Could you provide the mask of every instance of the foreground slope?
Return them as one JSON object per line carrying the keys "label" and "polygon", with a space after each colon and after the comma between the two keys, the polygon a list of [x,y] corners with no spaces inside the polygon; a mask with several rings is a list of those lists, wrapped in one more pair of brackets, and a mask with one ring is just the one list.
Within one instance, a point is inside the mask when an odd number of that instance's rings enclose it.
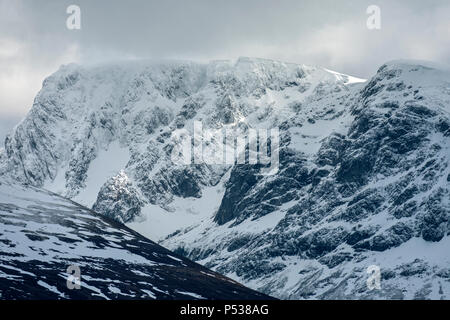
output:
{"label": "foreground slope", "polygon": [[[121,224],[105,218],[77,204],[48,192],[28,187],[13,185],[2,181],[0,188],[0,299],[7,299],[251,299],[262,299],[267,297],[192,262],[176,255],[129,229]],[[67,268],[73,265],[79,267],[81,272],[81,289],[68,289],[67,284],[68,275]]]}

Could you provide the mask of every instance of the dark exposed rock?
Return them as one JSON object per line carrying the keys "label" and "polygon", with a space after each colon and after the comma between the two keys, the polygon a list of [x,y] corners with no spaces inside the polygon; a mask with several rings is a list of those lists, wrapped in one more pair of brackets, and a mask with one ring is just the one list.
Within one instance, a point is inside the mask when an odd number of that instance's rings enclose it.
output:
{"label": "dark exposed rock", "polygon": [[101,213],[108,217],[123,223],[131,221],[140,214],[143,203],[138,195],[137,190],[133,187],[126,174],[122,171],[116,176],[107,181],[100,191],[93,207],[94,211]]}
{"label": "dark exposed rock", "polygon": [[410,227],[404,223],[400,222],[389,228],[385,231],[378,235],[376,235],[369,239],[362,242],[355,244],[356,248],[368,249],[375,251],[384,251],[391,248],[396,247],[400,245],[410,239],[414,236],[414,230]]}

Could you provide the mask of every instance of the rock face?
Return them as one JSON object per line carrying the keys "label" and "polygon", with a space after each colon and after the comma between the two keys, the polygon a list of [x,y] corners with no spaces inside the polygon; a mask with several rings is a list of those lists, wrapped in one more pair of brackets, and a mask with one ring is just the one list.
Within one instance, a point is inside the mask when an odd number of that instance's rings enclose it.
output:
{"label": "rock face", "polygon": [[[77,204],[54,194],[34,188],[18,186],[0,180],[0,219],[2,226],[0,233],[0,299],[7,299],[253,299],[265,299],[269,298],[173,253],[149,240],[121,224],[97,214]],[[68,276],[73,275],[76,267],[80,273],[80,289],[73,288],[77,283]]]}
{"label": "rock face", "polygon": [[[450,72],[448,68],[424,62],[396,61],[384,64],[368,82],[323,69],[258,59],[241,58],[235,63],[223,61],[202,65],[186,62],[140,63],[95,67],[66,66],[46,80],[29,115],[6,140],[0,171],[22,182],[44,187],[72,198],[128,225],[173,250],[251,287],[281,298],[295,299],[302,298],[450,298],[450,204],[449,200],[450,166]],[[180,146],[179,133],[192,134],[194,121],[200,121],[205,129],[234,129],[234,137],[246,136],[254,128],[280,129],[279,168],[275,175],[261,175],[260,164],[174,164],[171,160],[172,151]],[[369,290],[367,286],[367,267],[377,265],[381,271],[381,289]],[[218,146],[223,141],[214,138],[208,143]]]}
{"label": "rock face", "polygon": [[143,204],[138,195],[138,193],[132,185],[125,173],[122,170],[118,175],[110,179],[104,184],[100,190],[97,200],[93,206],[93,210],[97,212],[102,212],[106,216],[124,223],[131,221],[141,213],[141,208]]}

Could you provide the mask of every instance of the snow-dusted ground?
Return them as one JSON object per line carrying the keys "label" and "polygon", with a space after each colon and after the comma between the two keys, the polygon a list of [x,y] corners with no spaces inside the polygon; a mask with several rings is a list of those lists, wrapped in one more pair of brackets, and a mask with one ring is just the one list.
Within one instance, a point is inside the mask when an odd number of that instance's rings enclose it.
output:
{"label": "snow-dusted ground", "polygon": [[[87,173],[86,185],[84,189],[76,196],[72,200],[88,207],[92,207],[94,204],[101,187],[107,179],[116,175],[125,167],[130,157],[128,148],[121,147],[117,140],[108,145],[106,150],[101,149],[95,159],[93,159],[89,166]],[[53,181],[47,181],[42,188],[61,194],[63,194],[66,187],[65,182],[64,170],[60,170]]]}
{"label": "snow-dusted ground", "polygon": [[[175,299],[223,299],[227,298],[258,299],[265,297],[232,281],[172,253],[122,225],[97,214],[75,203],[44,191],[34,188],[15,185],[2,180],[0,184],[0,299],[7,299]],[[81,288],[70,290],[67,285],[68,276],[67,269],[70,265],[79,267],[81,274]]]}
{"label": "snow-dusted ground", "polygon": [[175,232],[188,226],[195,225],[204,221],[209,221],[211,217],[211,212],[216,212],[222,199],[225,189],[224,185],[225,178],[215,186],[203,188],[202,198],[187,198],[185,199],[177,197],[171,202],[169,208],[162,208],[157,205],[148,204],[142,209],[142,213],[133,221],[126,224],[130,228],[157,241],[162,239]]}

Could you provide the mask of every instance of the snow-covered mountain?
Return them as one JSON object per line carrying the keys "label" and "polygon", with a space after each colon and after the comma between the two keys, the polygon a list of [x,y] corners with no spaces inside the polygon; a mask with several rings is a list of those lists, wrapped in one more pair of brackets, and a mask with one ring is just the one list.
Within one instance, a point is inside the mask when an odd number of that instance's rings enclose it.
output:
{"label": "snow-covered mountain", "polygon": [[[2,180],[0,184],[0,299],[190,299],[267,299],[267,296],[260,294],[169,251],[119,223],[95,213],[88,209],[54,194],[31,187],[15,185]],[[80,277],[78,282],[70,275]],[[79,289],[73,287],[79,283]]]}
{"label": "snow-covered mountain", "polygon": [[[450,218],[449,188],[450,128],[450,72],[448,68],[424,62],[396,61],[383,65],[372,79],[366,81],[324,69],[261,59],[240,58],[236,62],[217,61],[206,64],[186,62],[133,62],[96,66],[64,66],[45,81],[29,114],[6,139],[5,150],[0,156],[0,172],[18,181],[45,188],[70,198],[118,221],[173,250],[251,287],[281,298],[449,298],[450,294]],[[208,130],[233,129],[234,138],[248,135],[250,130],[279,128],[280,132],[279,169],[275,175],[261,175],[260,165],[195,164],[184,165],[173,162],[171,156],[180,143],[178,133],[182,130],[192,134],[195,120]],[[370,264],[380,266],[382,277],[381,290],[367,290],[367,268]],[[208,143],[219,146],[223,140],[213,137]]]}
{"label": "snow-covered mountain", "polygon": [[[6,140],[3,171],[9,173],[18,181],[44,187],[104,213],[125,222],[148,220],[142,231],[153,239],[159,239],[196,220],[209,216],[221,200],[220,182],[231,166],[221,165],[210,166],[206,165],[186,166],[173,164],[170,155],[177,142],[175,132],[181,128],[193,132],[193,121],[202,121],[204,129],[235,128],[238,135],[245,135],[249,128],[272,128],[285,125],[286,121],[295,118],[306,127],[302,133],[294,133],[300,147],[312,154],[318,149],[320,137],[325,137],[347,119],[348,112],[342,102],[352,92],[346,83],[359,80],[322,69],[259,59],[240,58],[237,62],[218,61],[205,65],[188,62],[132,62],[90,67],[73,65],[65,66],[45,80],[29,114]],[[208,193],[216,200],[195,201]],[[334,125],[313,125],[314,118]],[[186,207],[186,199],[196,200]]]}

